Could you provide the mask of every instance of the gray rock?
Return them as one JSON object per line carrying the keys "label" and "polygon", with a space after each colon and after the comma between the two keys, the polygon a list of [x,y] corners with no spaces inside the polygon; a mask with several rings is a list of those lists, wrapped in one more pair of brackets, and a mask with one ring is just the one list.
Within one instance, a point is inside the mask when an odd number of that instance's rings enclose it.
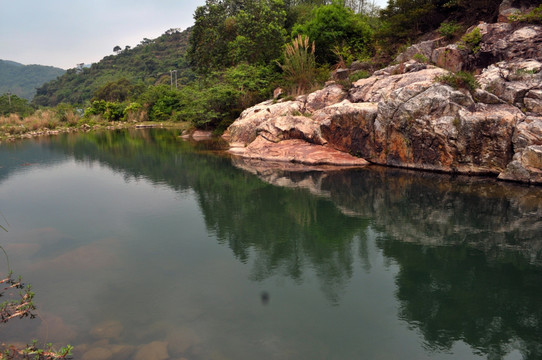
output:
{"label": "gray rock", "polygon": [[413,45],[407,48],[404,52],[400,54],[396,57],[395,62],[402,63],[413,59],[416,54],[424,55],[423,56],[428,59],[431,59],[432,55],[434,49],[440,46],[441,42],[441,39],[434,40],[430,40],[421,42]]}

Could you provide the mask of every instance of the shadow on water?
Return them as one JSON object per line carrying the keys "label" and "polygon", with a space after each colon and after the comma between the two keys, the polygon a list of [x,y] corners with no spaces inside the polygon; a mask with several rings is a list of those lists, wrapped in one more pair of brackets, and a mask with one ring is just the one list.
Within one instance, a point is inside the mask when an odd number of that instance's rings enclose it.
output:
{"label": "shadow on water", "polygon": [[271,167],[265,163],[213,156],[178,138],[179,134],[169,131],[125,131],[58,136],[46,144],[49,150],[69,155],[82,162],[98,162],[120,172],[126,178],[144,178],[155,184],[165,185],[179,192],[194,191],[208,230],[222,244],[227,245],[241,263],[253,262],[251,280],[262,281],[275,275],[286,276],[302,284],[306,271],[315,271],[327,300],[338,305],[351,279],[358,259],[366,273],[372,271],[368,253],[369,232],[377,233],[376,245],[385,257],[398,265],[395,294],[400,304],[398,317],[423,334],[428,351],[448,351],[458,339],[466,342],[484,356],[500,359],[512,348],[519,349],[526,359],[542,358],[542,221],[542,189],[499,182],[482,178],[467,178],[380,168],[327,172],[316,171],[301,172],[287,164]]}

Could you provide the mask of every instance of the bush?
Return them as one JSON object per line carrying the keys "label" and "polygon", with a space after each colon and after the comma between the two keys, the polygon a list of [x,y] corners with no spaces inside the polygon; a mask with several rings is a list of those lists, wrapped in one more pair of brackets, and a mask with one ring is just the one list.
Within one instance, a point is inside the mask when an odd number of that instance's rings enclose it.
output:
{"label": "bush", "polygon": [[412,58],[418,62],[423,63],[427,63],[429,62],[428,58],[424,55],[419,53],[416,53]]}
{"label": "bush", "polygon": [[466,50],[475,54],[479,51],[481,47],[480,42],[481,44],[482,36],[480,28],[476,28],[468,33],[467,33],[462,37],[458,47],[462,50]]}
{"label": "bush", "polygon": [[448,39],[449,40],[453,39],[458,33],[461,29],[461,25],[458,24],[453,21],[446,21],[440,24],[439,31],[440,35]]}
{"label": "bush", "polygon": [[349,81],[353,83],[354,82],[358,80],[370,77],[370,73],[368,71],[364,70],[360,70],[353,73],[349,76]]}
{"label": "bush", "polygon": [[79,114],[77,114],[77,111],[72,105],[64,103],[60,103],[60,104],[56,106],[53,110],[55,115],[55,119],[59,122],[66,123],[70,125],[74,125],[78,122],[79,118]]}
{"label": "bush", "polygon": [[524,15],[514,15],[510,16],[510,20],[514,22],[520,22],[529,23],[542,24],[542,5],[539,5],[539,6],[535,8],[531,11],[528,13]]}
{"label": "bush", "polygon": [[479,83],[476,80],[473,74],[468,72],[460,71],[456,73],[450,73],[445,75],[437,76],[434,81],[449,85],[456,89],[462,88],[466,89],[470,92],[472,92],[476,89],[480,87]]}
{"label": "bush", "polygon": [[287,44],[284,51],[284,63],[279,65],[283,71],[286,81],[293,87],[292,92],[297,95],[302,94],[311,88],[315,81],[316,77],[315,46],[314,40],[311,44],[308,36],[298,35],[298,37],[293,40],[291,44]]}
{"label": "bush", "polygon": [[333,2],[329,5],[326,5],[315,8],[311,14],[310,20],[302,24],[295,25],[292,31],[292,36],[305,35],[315,42],[316,46],[316,60],[322,64],[334,64],[339,60],[333,50],[335,45],[340,44],[344,47],[348,47],[348,52],[355,57],[361,58],[372,52],[372,39],[373,31],[366,20],[362,15],[356,14],[350,9],[342,5],[338,2]]}
{"label": "bush", "polygon": [[18,114],[22,117],[26,117],[34,112],[34,108],[28,103],[28,100],[24,99],[12,94],[4,94],[0,96],[0,115]]}
{"label": "bush", "polygon": [[104,100],[93,101],[90,107],[85,110],[84,116],[88,117],[92,115],[97,115],[102,116],[105,120],[110,121],[117,121],[124,120],[124,111],[126,107],[125,103],[108,102]]}

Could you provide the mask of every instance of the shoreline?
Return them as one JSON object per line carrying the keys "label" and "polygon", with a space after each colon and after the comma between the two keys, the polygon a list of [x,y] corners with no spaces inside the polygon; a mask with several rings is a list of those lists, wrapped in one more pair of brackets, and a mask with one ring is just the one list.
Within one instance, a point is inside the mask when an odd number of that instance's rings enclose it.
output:
{"label": "shoreline", "polygon": [[48,136],[53,136],[61,134],[85,132],[99,130],[112,130],[134,128],[134,129],[157,128],[163,128],[189,130],[188,123],[166,122],[155,123],[145,122],[116,122],[102,122],[94,124],[82,123],[84,124],[73,126],[62,126],[52,129],[45,127],[27,131],[22,133],[14,134],[7,132],[4,126],[0,126],[0,144],[13,142],[19,140],[30,139]]}

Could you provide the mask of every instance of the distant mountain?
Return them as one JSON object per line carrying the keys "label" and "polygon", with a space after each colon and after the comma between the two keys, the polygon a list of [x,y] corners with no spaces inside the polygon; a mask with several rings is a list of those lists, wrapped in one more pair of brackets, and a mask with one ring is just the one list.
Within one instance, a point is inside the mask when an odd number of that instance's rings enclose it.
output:
{"label": "distant mountain", "polygon": [[126,79],[134,85],[153,85],[159,83],[170,83],[170,70],[177,70],[177,76],[179,85],[192,76],[189,66],[185,58],[191,27],[183,31],[176,29],[171,29],[156,39],[150,39],[144,38],[135,48],[115,46],[112,50],[117,54],[107,56],[97,63],[93,64],[89,67],[82,64],[76,68],[70,69],[62,76],[45,84],[39,88],[33,101],[36,105],[49,106],[54,106],[62,102],[81,105],[92,99],[96,91],[108,83],[122,79]]}
{"label": "distant mountain", "polygon": [[33,65],[24,65],[13,61],[5,60],[0,60],[0,95],[9,92],[23,98],[30,100],[34,97],[37,88],[47,82],[57,78],[66,72],[65,70],[51,66]]}

